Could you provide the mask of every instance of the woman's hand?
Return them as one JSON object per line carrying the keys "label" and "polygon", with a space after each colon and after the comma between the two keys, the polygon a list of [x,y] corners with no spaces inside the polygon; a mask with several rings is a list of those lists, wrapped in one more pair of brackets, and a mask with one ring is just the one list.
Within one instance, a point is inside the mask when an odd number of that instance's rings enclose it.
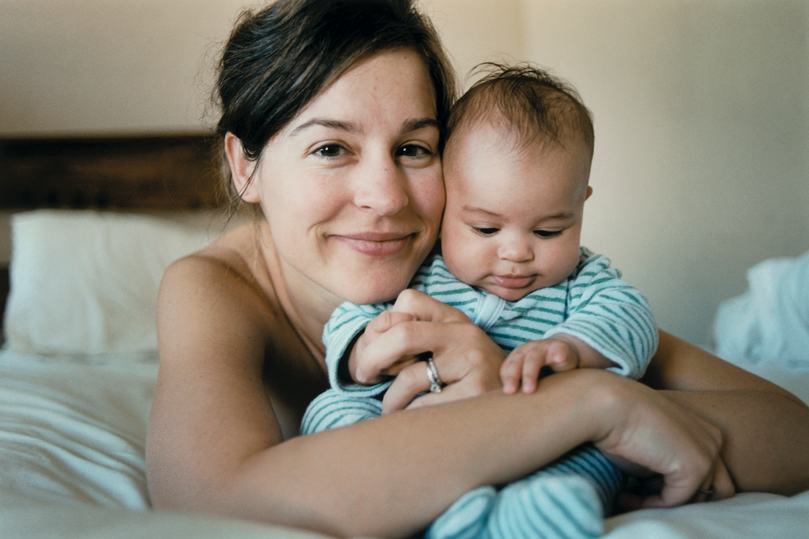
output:
{"label": "woman's hand", "polygon": [[[383,413],[406,408],[413,408],[475,396],[501,387],[499,371],[505,354],[483,331],[472,323],[461,311],[414,290],[406,290],[399,295],[391,313],[370,323],[352,351],[349,367],[357,380],[377,381],[381,375],[397,376],[383,399]],[[423,353],[431,353],[441,381],[446,385],[440,393],[429,393],[415,398],[430,389],[426,363],[417,359]]]}
{"label": "woman's hand", "polygon": [[595,445],[628,474],[643,478],[662,477],[662,489],[657,493],[623,495],[619,502],[622,509],[632,509],[675,506],[694,501],[720,500],[733,496],[735,492],[734,484],[720,454],[724,439],[718,428],[684,409],[660,393],[631,380],[619,379],[625,383],[613,384],[603,405],[603,433],[594,440]]}

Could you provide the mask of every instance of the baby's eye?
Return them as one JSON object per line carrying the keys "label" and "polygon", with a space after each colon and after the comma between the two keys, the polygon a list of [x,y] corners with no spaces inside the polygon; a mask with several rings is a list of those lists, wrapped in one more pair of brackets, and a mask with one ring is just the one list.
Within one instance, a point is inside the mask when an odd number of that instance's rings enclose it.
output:
{"label": "baby's eye", "polygon": [[337,157],[345,153],[346,150],[341,146],[337,144],[327,144],[316,149],[314,153],[320,156],[325,157]]}
{"label": "baby's eye", "polygon": [[553,231],[549,230],[537,230],[533,233],[538,237],[544,239],[552,238],[558,236],[563,232],[560,230]]}
{"label": "baby's eye", "polygon": [[500,230],[497,228],[485,228],[473,227],[473,230],[479,234],[485,236],[490,236],[495,234]]}

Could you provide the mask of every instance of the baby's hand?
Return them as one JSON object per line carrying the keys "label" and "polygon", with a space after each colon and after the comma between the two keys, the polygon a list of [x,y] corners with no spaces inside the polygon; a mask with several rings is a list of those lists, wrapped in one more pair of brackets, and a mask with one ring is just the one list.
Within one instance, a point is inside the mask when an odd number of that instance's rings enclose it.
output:
{"label": "baby's hand", "polygon": [[410,313],[387,310],[368,323],[364,331],[350,347],[348,362],[348,370],[351,377],[357,384],[370,385],[382,382],[387,377],[396,375],[401,369],[418,359],[414,357],[401,358],[396,362],[380,370],[378,367],[368,366],[367,362],[363,362],[360,358],[364,357],[362,353],[374,340],[394,326],[400,323],[415,320],[414,316]]}
{"label": "baby's hand", "polygon": [[507,395],[516,393],[521,385],[523,393],[528,394],[533,393],[536,389],[541,370],[546,367],[554,372],[560,372],[580,368],[580,354],[575,344],[568,340],[554,336],[549,338],[525,343],[514,349],[508,356],[501,367],[500,373],[504,391]]}

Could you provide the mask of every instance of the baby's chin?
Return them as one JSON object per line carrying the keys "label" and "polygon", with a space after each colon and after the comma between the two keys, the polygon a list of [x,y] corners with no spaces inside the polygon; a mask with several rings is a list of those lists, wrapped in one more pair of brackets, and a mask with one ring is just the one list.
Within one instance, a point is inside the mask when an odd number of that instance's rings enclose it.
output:
{"label": "baby's chin", "polygon": [[488,293],[496,296],[506,301],[515,302],[523,298],[535,290],[537,289],[533,287],[519,288],[508,288],[496,286],[487,286],[478,288]]}

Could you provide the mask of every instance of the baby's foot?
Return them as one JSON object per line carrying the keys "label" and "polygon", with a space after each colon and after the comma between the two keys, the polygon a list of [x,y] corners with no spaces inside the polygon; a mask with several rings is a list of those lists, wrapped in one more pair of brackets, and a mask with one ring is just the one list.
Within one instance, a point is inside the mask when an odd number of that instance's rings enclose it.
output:
{"label": "baby's foot", "polygon": [[603,534],[603,510],[601,501],[593,485],[580,476],[559,476],[535,475],[527,479],[508,485],[498,493],[486,526],[486,537],[493,539],[532,538],[592,538]]}
{"label": "baby's foot", "polygon": [[463,496],[434,521],[425,534],[425,539],[473,539],[481,537],[491,508],[497,494],[496,490],[490,486],[485,486],[471,491]]}

